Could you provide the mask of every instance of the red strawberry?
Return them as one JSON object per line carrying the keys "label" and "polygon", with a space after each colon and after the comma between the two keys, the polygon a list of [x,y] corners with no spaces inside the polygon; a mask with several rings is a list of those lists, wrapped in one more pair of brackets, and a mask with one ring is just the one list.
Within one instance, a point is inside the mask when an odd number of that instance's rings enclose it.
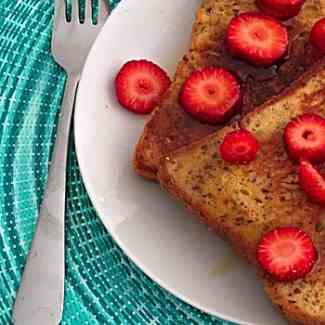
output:
{"label": "red strawberry", "polygon": [[314,45],[316,47],[324,54],[325,54],[325,18],[321,18],[313,27],[311,33],[311,38],[310,36],[311,41]]}
{"label": "red strawberry", "polygon": [[282,24],[272,17],[256,12],[247,12],[234,17],[229,24],[227,31],[226,39],[229,50],[233,56],[246,60],[256,66],[270,66],[283,57],[288,47],[288,33],[286,28]]}
{"label": "red strawberry", "polygon": [[298,228],[289,226],[275,229],[264,235],[260,241],[257,250],[257,259],[262,268],[273,276],[276,280],[283,281],[293,281],[303,277],[312,270],[317,258],[317,253],[311,238],[303,231]]}
{"label": "red strawberry", "polygon": [[182,89],[180,97],[180,104],[187,112],[199,121],[211,124],[223,123],[233,115],[239,105],[241,97],[240,90],[240,86],[238,80],[228,71],[222,68],[209,67],[204,69],[193,72],[185,82]]}
{"label": "red strawberry", "polygon": [[310,162],[303,160],[300,163],[299,175],[299,179],[300,185],[302,189],[312,201],[321,204],[325,204],[325,179],[316,169]]}
{"label": "red strawberry", "polygon": [[117,98],[120,104],[125,108],[137,114],[145,114],[150,113],[157,104],[159,100],[169,87],[171,82],[167,74],[159,67],[155,64],[146,60],[141,60],[137,61],[133,60],[126,63],[121,69],[116,77],[115,84]]}
{"label": "red strawberry", "polygon": [[232,132],[226,135],[223,142],[220,147],[220,154],[223,160],[233,163],[246,163],[251,161],[255,159],[259,148],[259,144],[255,138],[251,133],[246,130],[242,129],[242,130]]}
{"label": "red strawberry", "polygon": [[313,114],[304,114],[292,120],[286,127],[284,133],[284,138],[287,148],[289,154],[292,158],[296,160],[303,159],[309,160],[313,162],[319,162],[325,160],[325,119],[317,115]]}
{"label": "red strawberry", "polygon": [[306,0],[256,0],[257,4],[262,11],[267,14],[274,17],[281,19],[286,20],[295,16],[298,15],[305,1]]}

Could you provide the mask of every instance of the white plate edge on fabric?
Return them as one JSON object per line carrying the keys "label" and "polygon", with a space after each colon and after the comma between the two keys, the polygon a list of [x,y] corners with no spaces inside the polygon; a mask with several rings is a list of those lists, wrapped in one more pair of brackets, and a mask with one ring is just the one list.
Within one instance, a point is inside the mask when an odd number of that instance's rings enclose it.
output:
{"label": "white plate edge on fabric", "polygon": [[[229,283],[241,284],[243,288],[224,288],[224,290],[236,292],[246,291],[246,298],[252,294],[253,304],[261,304],[262,312],[257,323],[250,315],[243,316],[246,308],[237,304],[229,307],[228,313],[204,303],[204,292],[194,298],[182,292],[177,283],[172,284],[168,282],[174,271],[171,264],[171,271],[164,273],[164,279],[151,266],[160,261],[149,252],[145,257],[137,255],[143,246],[143,251],[150,250],[150,246],[143,235],[151,233],[149,228],[134,231],[134,225],[143,225],[139,212],[143,213],[143,207],[135,202],[122,198],[119,191],[121,179],[127,178],[138,187],[132,190],[137,192],[136,197],[142,200],[138,189],[142,188],[146,195],[153,195],[153,199],[156,200],[157,185],[142,180],[133,173],[131,159],[130,144],[122,141],[128,137],[127,132],[122,132],[115,139],[116,125],[127,125],[133,146],[140,134],[144,123],[144,118],[133,115],[121,109],[114,98],[113,78],[121,64],[131,58],[148,58],[161,65],[171,73],[175,70],[176,64],[187,45],[196,6],[201,2],[197,0],[184,0],[164,1],[163,5],[160,0],[123,0],[113,12],[98,38],[88,58],[80,84],[76,102],[75,119],[75,137],[76,149],[81,172],[87,191],[98,214],[114,239],[130,259],[151,278],[161,286],[186,302],[206,312],[226,320],[241,324],[258,325],[280,325],[285,324],[266,299],[261,288],[252,287],[257,278],[251,274],[252,269],[236,259],[237,269],[223,277],[230,277]],[[163,234],[168,233],[170,226],[188,230],[188,237],[203,242],[202,263],[209,263],[210,271],[217,262],[210,261],[218,248],[227,259],[230,251],[227,245],[210,233],[193,218],[178,217],[187,213],[164,194],[159,193],[157,205],[161,200],[176,211],[174,219],[159,224]],[[112,157],[107,158],[113,147],[115,151],[113,155],[116,161],[119,154],[129,160],[124,169],[114,171],[107,180],[102,177],[106,162],[115,165]],[[174,251],[186,255],[185,247],[190,239],[169,238],[181,247],[171,245]],[[202,271],[193,264],[194,272],[201,276],[196,280],[206,283],[206,289],[215,285],[212,279],[202,279]],[[137,232],[141,233],[143,238],[136,255],[133,246],[138,245],[139,239]],[[152,219],[144,219],[148,228],[158,220]],[[185,13],[184,17],[176,22],[172,20],[178,18],[177,12]],[[230,308],[242,310],[238,314],[229,312]],[[200,251],[201,246],[194,241],[192,246],[196,245],[196,252]],[[169,34],[174,31],[175,39],[171,41]],[[126,229],[126,234],[119,230],[123,224]],[[121,142],[116,149],[114,139]],[[150,207],[147,201],[149,211],[155,212],[154,207]],[[137,33],[136,38],[127,35]],[[191,261],[190,255],[183,261]],[[163,241],[161,239],[160,246],[163,251]],[[140,20],[135,13],[141,13]],[[103,53],[105,47],[111,50]],[[130,235],[135,240],[126,239]],[[152,12],[158,13],[153,18]],[[101,69],[106,64],[109,68]],[[152,236],[160,240],[156,234]],[[125,207],[126,201],[130,205]],[[207,270],[206,277],[210,277]],[[231,305],[231,301],[224,303]],[[167,23],[161,27],[162,22]],[[169,264],[165,259],[163,263]],[[142,26],[145,20],[146,26]],[[265,313],[267,319],[263,319]],[[147,258],[149,262],[143,261]],[[105,129],[106,124],[109,130]]]}

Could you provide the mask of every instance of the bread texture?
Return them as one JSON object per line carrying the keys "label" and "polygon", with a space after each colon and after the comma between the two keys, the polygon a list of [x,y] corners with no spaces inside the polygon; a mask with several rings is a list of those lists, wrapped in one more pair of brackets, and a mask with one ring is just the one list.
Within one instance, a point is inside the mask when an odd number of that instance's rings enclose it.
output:
{"label": "bread texture", "polygon": [[[303,279],[287,283],[277,281],[259,269],[258,273],[264,284],[265,290],[272,301],[292,321],[307,325],[325,325],[325,210],[321,206],[310,201],[298,185],[298,166],[288,158],[283,141],[283,129],[290,120],[304,113],[315,113],[325,118],[325,58],[280,95],[268,101],[247,115],[240,122],[235,122],[197,142],[173,152],[161,160],[158,176],[162,186],[197,214],[207,225],[232,244],[236,251],[250,263],[257,264],[255,255],[258,242],[263,234],[275,228],[288,225],[299,227],[311,236],[318,251],[318,261],[313,270]],[[261,145],[257,158],[249,164],[241,165],[227,163],[220,158],[219,147],[227,133],[240,128],[245,128],[255,135]],[[325,164],[319,164],[320,171],[325,171]]]}
{"label": "bread texture", "polygon": [[232,58],[229,54],[225,45],[225,31],[230,20],[239,13],[258,10],[255,4],[255,0],[204,0],[197,11],[192,33],[191,46],[178,65],[171,87],[151,116],[136,147],[134,157],[134,167],[138,174],[155,181],[160,158],[181,147],[210,134],[220,127],[203,124],[195,120],[186,113],[179,104],[179,94],[186,78],[195,70],[209,66],[221,66],[233,72],[240,79],[243,92],[243,106],[242,113],[244,114],[271,97],[280,93],[310,67],[312,63],[319,58],[320,54],[310,45],[309,38],[310,31],[315,21],[325,15],[325,0],[307,0],[299,15],[285,23],[288,27],[290,41],[288,53],[278,64],[268,68],[256,68],[246,63]]}

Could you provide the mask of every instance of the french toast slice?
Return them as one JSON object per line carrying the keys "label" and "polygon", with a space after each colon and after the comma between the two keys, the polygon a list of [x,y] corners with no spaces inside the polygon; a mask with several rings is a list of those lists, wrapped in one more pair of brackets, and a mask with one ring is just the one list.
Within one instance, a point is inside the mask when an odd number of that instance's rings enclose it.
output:
{"label": "french toast slice", "polygon": [[325,0],[307,0],[299,15],[285,23],[288,27],[290,41],[288,54],[280,63],[269,68],[256,68],[242,61],[235,60],[229,55],[224,42],[226,28],[232,17],[244,11],[258,10],[255,4],[255,0],[203,0],[202,4],[196,14],[196,20],[193,27],[191,46],[188,52],[179,63],[171,88],[151,116],[136,147],[134,157],[134,167],[137,173],[147,178],[155,180],[159,161],[161,157],[184,145],[188,144],[214,132],[218,127],[200,123],[188,115],[180,106],[178,100],[180,91],[184,81],[194,70],[209,66],[221,66],[235,73],[241,81],[244,95],[243,104],[243,113],[249,111],[254,107],[261,104],[267,99],[279,93],[293,81],[297,79],[320,55],[309,43],[309,34],[314,22],[325,15]]}
{"label": "french toast slice", "polygon": [[[318,260],[313,270],[305,278],[292,282],[278,282],[261,270],[257,271],[263,281],[266,292],[272,301],[290,320],[307,325],[325,325],[325,210],[319,205],[311,202],[300,188],[298,182],[297,165],[289,159],[283,143],[283,130],[287,123],[293,118],[304,113],[315,113],[325,118],[325,58],[280,95],[270,100],[247,115],[240,121],[232,124],[192,144],[181,148],[162,159],[158,176],[163,187],[199,215],[203,222],[232,244],[236,251],[249,262],[257,265],[255,254],[258,242],[263,234],[275,228],[288,225],[300,228],[310,235],[318,251]],[[239,165],[227,163],[220,158],[219,147],[227,133],[240,128],[248,129],[260,142],[260,149],[256,159],[246,165]],[[325,172],[325,164],[319,164],[321,171]]]}

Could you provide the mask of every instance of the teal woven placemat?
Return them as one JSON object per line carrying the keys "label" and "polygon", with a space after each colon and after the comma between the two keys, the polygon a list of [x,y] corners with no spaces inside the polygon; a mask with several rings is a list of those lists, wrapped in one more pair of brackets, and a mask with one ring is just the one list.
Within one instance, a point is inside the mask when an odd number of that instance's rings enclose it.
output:
{"label": "teal woven placemat", "polygon": [[[37,219],[37,211],[41,201],[47,176],[48,163],[53,143],[57,117],[63,92],[65,74],[52,60],[50,50],[51,30],[54,0],[0,0],[0,170],[0,324],[11,324],[11,311]],[[96,215],[85,189],[79,171],[72,136],[69,153],[67,209],[66,222],[66,274],[63,324],[230,324],[201,312],[182,302],[153,282],[125,256],[109,235]],[[118,0],[110,3],[116,5]]]}

